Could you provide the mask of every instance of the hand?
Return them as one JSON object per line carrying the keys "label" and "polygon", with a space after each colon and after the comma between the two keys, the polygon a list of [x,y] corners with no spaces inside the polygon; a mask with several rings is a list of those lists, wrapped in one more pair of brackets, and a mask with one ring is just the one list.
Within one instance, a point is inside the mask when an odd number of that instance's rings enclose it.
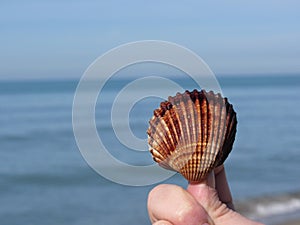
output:
{"label": "hand", "polygon": [[227,181],[224,167],[222,165],[216,169],[207,179],[207,180],[200,184],[189,184],[187,190],[175,185],[163,184],[156,187],[149,193],[148,200],[148,210],[151,222],[155,225],[234,225],[261,225],[260,223],[250,220],[234,211],[233,210],[232,198]]}

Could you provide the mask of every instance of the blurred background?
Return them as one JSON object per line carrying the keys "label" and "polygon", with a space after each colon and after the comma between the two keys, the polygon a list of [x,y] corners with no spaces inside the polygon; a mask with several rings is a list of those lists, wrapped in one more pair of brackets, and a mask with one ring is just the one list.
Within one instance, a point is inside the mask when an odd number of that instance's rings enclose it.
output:
{"label": "blurred background", "polygon": [[[120,1],[17,1],[11,0],[0,3],[0,169],[0,224],[149,224],[146,206],[147,194],[155,185],[140,187],[123,186],[104,179],[88,166],[77,147],[72,128],[72,103],[77,84],[86,69],[96,58],[120,44],[147,39],[170,41],[187,47],[203,58],[216,75],[224,94],[234,106],[238,116],[238,132],[232,153],[225,164],[233,196],[240,210],[248,216],[273,224],[299,218],[300,204],[300,137],[300,27],[300,3],[296,1],[250,1],[203,2],[195,1],[182,2],[166,1],[153,1],[149,2],[135,1],[124,2]],[[108,81],[98,100],[96,108],[96,120],[99,136],[112,155],[121,160],[134,165],[147,165],[153,163],[149,153],[132,151],[119,142],[111,125],[110,114],[113,101],[120,90],[135,79],[152,75],[165,77],[176,82],[185,89],[199,88],[187,74],[168,66],[152,63],[144,65],[133,65],[118,72]],[[137,137],[145,139],[149,120],[162,99],[146,98],[135,104],[130,113],[130,128]],[[187,183],[178,174],[163,183],[173,183],[186,187]],[[158,85],[148,87],[159,90],[165,87]],[[136,90],[137,96],[142,90]]]}

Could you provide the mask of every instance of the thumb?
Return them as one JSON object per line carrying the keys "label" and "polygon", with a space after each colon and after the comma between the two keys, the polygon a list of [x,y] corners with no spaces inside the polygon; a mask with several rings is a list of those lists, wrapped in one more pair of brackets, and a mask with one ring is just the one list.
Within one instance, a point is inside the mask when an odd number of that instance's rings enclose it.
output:
{"label": "thumb", "polygon": [[215,186],[215,175],[213,170],[204,180],[200,182],[195,182],[197,181],[193,182],[194,181],[190,182],[189,181],[189,186],[197,186],[199,184],[204,184],[213,188],[215,188],[216,184]]}
{"label": "thumb", "polygon": [[[204,204],[202,203],[207,203],[204,205],[209,205],[209,201],[214,200],[212,201],[220,200],[218,199],[214,199],[218,197],[214,195],[216,191],[215,188],[215,178],[213,170],[207,177],[206,179],[200,182],[189,182],[189,184],[187,188],[187,191],[194,196],[197,201],[202,205]],[[213,196],[213,200],[212,198]]]}
{"label": "thumb", "polygon": [[214,224],[227,224],[238,225],[242,224],[255,225],[262,225],[262,224],[252,221],[228,208],[227,205],[221,202],[215,189],[209,185],[213,184],[208,179],[203,182],[199,183],[195,183],[189,184],[187,190],[194,198],[204,209],[207,213],[209,217],[213,220]]}
{"label": "thumb", "polygon": [[226,206],[226,205],[221,202],[215,189],[215,185],[214,172],[211,172],[205,180],[200,183],[189,183],[187,190],[203,207],[212,219],[217,218],[221,215],[228,214],[229,210]]}

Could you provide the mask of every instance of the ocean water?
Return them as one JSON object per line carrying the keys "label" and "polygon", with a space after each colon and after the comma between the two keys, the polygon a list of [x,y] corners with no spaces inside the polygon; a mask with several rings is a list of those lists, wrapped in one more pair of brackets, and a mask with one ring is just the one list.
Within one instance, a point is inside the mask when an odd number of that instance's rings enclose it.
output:
{"label": "ocean water", "polygon": [[[102,177],[89,167],[81,155],[75,140],[72,127],[72,104],[78,80],[50,81],[0,81],[0,88],[0,210],[0,224],[75,224],[149,224],[146,207],[147,194],[156,184],[140,187],[126,186],[114,183]],[[233,151],[225,163],[229,182],[234,199],[246,208],[246,214],[258,218],[291,213],[300,209],[300,76],[278,76],[257,76],[223,77],[219,78],[223,93],[233,105],[238,115],[238,131]],[[111,107],[119,91],[134,78],[112,80],[104,88],[98,99],[96,107],[96,122],[99,136],[112,155],[122,161],[135,165],[145,165],[153,163],[148,151],[138,152],[126,147],[119,141],[111,124]],[[146,138],[146,131],[153,109],[157,108],[161,99],[150,97],[137,102],[131,110],[129,117],[129,125],[134,135],[140,138]],[[193,81],[183,78],[172,79],[185,89],[193,89],[197,87]],[[178,174],[163,183],[173,183],[183,186],[187,185],[186,181]],[[138,88],[130,91],[130,96],[138,96],[144,91]],[[119,118],[118,129],[122,131],[127,124]],[[163,89],[159,84],[152,88]]]}

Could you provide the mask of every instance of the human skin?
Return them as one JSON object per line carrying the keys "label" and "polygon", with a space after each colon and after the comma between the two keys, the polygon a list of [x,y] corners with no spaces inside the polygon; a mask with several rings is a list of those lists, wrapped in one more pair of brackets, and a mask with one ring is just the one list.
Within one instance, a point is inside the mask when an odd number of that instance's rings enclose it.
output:
{"label": "human skin", "polygon": [[152,189],[148,197],[148,210],[150,219],[153,225],[235,225],[262,225],[262,224],[251,220],[239,214],[233,210],[232,198],[226,177],[224,166],[222,165],[209,175],[207,179],[200,183],[190,183],[186,190],[176,185],[164,184],[159,185]]}

